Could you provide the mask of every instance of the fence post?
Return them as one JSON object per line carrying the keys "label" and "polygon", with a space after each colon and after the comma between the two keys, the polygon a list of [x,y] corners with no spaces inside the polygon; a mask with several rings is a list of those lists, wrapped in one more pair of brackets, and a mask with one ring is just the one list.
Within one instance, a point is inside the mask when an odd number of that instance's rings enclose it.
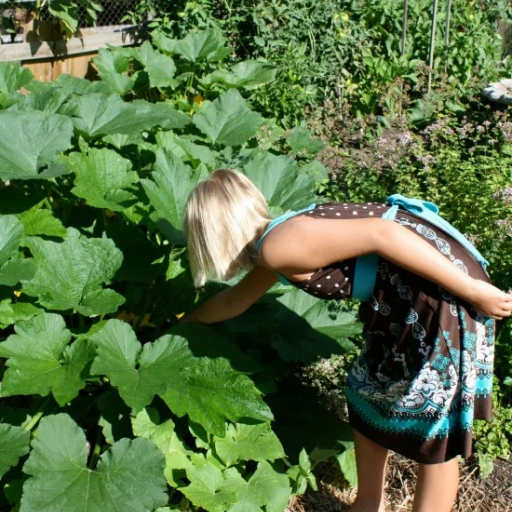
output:
{"label": "fence post", "polygon": [[[451,21],[451,10],[452,0],[447,0],[446,13],[445,34],[444,44],[445,52],[447,51],[449,42],[450,23]],[[447,62],[445,57],[445,59],[444,71],[446,74],[447,68]],[[445,55],[446,57],[446,52]]]}
{"label": "fence post", "polygon": [[405,53],[406,35],[407,27],[408,5],[408,0],[404,0],[403,20],[402,27],[401,49],[401,54],[403,57]]}
{"label": "fence post", "polygon": [[427,89],[427,93],[429,93],[431,89],[433,69],[433,64],[435,48],[435,42],[436,26],[437,18],[438,0],[434,0],[433,7],[433,12],[431,30],[430,44],[429,57],[429,67]]}

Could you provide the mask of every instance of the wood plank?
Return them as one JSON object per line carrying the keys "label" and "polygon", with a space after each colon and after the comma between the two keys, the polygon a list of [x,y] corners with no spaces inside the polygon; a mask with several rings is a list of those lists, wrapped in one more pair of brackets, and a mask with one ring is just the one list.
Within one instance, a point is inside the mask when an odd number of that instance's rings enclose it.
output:
{"label": "wood plank", "polygon": [[89,74],[88,78],[92,78],[90,73],[95,73],[91,68],[91,59],[95,57],[98,53],[89,53],[91,54],[67,56],[65,59],[54,59],[52,67],[52,80],[57,79],[62,74],[67,73],[80,78],[84,78]]}
{"label": "wood plank", "polygon": [[52,81],[53,77],[52,76],[52,60],[47,60],[45,61],[36,61],[28,63],[25,67],[30,69],[34,75],[35,79],[40,81],[47,82]]}
{"label": "wood plank", "polygon": [[103,31],[81,37],[77,37],[67,41],[21,43],[0,45],[0,61],[28,61],[44,59],[55,57],[63,58],[69,55],[76,55],[94,52],[109,45],[118,46],[129,46],[140,42],[138,37],[131,31],[119,31],[113,32]]}

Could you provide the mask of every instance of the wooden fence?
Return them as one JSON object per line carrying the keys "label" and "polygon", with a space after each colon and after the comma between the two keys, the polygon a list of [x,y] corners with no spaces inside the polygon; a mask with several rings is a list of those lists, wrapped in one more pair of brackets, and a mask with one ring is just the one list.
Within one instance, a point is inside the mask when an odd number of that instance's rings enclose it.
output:
{"label": "wooden fence", "polygon": [[0,61],[21,61],[23,65],[31,70],[38,81],[53,81],[61,74],[66,73],[82,78],[86,77],[92,78],[95,72],[91,65],[91,59],[98,54],[99,49],[109,46],[128,46],[140,43],[140,38],[135,27],[116,26],[118,27],[103,27],[95,29],[82,29],[80,35],[69,40],[28,42],[24,43],[0,44]]}

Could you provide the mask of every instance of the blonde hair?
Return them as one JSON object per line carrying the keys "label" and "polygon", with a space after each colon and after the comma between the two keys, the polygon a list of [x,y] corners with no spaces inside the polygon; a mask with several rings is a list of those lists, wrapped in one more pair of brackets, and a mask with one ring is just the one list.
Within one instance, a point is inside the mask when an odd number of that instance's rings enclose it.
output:
{"label": "blonde hair", "polygon": [[185,213],[184,230],[188,240],[189,254],[195,287],[203,286],[212,275],[222,280],[232,278],[239,270],[252,268],[258,262],[257,245],[258,239],[271,219],[265,198],[255,185],[244,174],[232,169],[217,169],[209,177],[198,184],[189,197]]}

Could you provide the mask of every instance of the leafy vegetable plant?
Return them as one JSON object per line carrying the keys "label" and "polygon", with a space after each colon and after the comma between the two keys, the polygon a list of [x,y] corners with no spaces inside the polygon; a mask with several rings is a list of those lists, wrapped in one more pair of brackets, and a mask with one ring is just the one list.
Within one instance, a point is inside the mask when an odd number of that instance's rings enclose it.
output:
{"label": "leafy vegetable plant", "polygon": [[[0,425],[2,491],[0,507],[14,507],[22,512],[83,510],[91,512],[122,508],[131,511],[167,510],[248,511],[283,512],[291,496],[316,485],[311,468],[320,460],[316,454],[342,455],[343,467],[350,468],[350,436],[339,418],[319,408],[316,398],[292,377],[296,365],[327,355],[355,350],[350,338],[361,331],[353,311],[335,308],[279,284],[243,316],[218,326],[180,325],[177,319],[226,285],[214,283],[199,291],[193,288],[182,229],[183,212],[189,191],[216,167],[229,166],[242,170],[262,189],[274,214],[315,201],[316,174],[294,154],[304,149],[310,158],[321,148],[302,127],[289,142],[290,154],[265,151],[257,142],[264,119],[249,106],[252,91],[275,78],[270,65],[252,60],[230,67],[218,64],[228,52],[220,35],[211,29],[176,40],[156,36],[157,50],[148,43],[139,48],[103,50],[95,61],[102,80],[94,83],[64,75],[49,85],[37,82],[17,64],[0,65],[0,367],[1,388]],[[31,93],[19,94],[21,86]]]}

